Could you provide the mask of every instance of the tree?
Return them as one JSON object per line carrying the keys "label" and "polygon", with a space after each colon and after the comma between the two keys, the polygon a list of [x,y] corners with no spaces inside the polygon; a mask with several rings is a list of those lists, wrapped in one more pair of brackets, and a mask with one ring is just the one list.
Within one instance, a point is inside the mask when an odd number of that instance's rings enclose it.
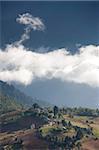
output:
{"label": "tree", "polygon": [[20,139],[17,139],[17,137],[12,145],[12,149],[15,150],[21,150],[23,146],[22,142],[23,143],[24,142]]}
{"label": "tree", "polygon": [[36,103],[35,103],[31,106],[35,109],[36,108],[39,108],[39,105]]}
{"label": "tree", "polygon": [[72,125],[70,121],[68,123],[68,127],[71,127]]}
{"label": "tree", "polygon": [[76,146],[78,150],[80,150],[82,145],[81,144],[80,140],[79,142],[77,142]]}
{"label": "tree", "polygon": [[83,134],[81,129],[80,128],[77,132],[76,137],[79,141],[82,137],[83,139]]}
{"label": "tree", "polygon": [[67,125],[67,123],[63,118],[62,123],[62,125],[65,126]]}
{"label": "tree", "polygon": [[54,116],[58,116],[57,115],[59,111],[58,107],[56,106],[55,105],[53,109],[54,113]]}
{"label": "tree", "polygon": [[69,150],[71,150],[73,146],[72,143],[72,138],[68,136],[66,136],[64,141],[65,143],[65,147]]}

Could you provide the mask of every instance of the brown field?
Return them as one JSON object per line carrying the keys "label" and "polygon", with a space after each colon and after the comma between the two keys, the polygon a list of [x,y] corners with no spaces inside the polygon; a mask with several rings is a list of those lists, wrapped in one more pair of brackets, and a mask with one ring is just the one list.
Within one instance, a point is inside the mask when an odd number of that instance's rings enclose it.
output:
{"label": "brown field", "polygon": [[19,138],[21,138],[23,141],[23,146],[24,150],[30,150],[37,149],[39,150],[44,149],[48,149],[48,145],[45,141],[38,138],[35,130],[33,129],[34,130],[29,129],[24,131],[23,130],[17,131],[10,134],[6,133],[1,133],[0,136],[0,144],[3,145],[7,145],[8,143],[11,144],[16,137]]}
{"label": "brown field", "polygon": [[9,144],[13,143],[14,139],[17,137],[19,139],[21,138],[23,141],[23,146],[24,150],[30,149],[28,150],[39,149],[47,149],[48,145],[47,143],[46,145],[46,142],[38,138],[37,134],[35,129],[30,129],[31,125],[31,124],[35,124],[36,126],[37,127],[38,127],[43,124],[44,124],[42,120],[37,118],[37,117],[32,116],[28,116],[22,117],[17,120],[13,122],[7,122],[6,119],[10,119],[8,118],[15,116],[19,114],[19,112],[12,112],[8,114],[6,115],[8,116],[4,115],[0,116],[1,122],[3,119],[3,121],[0,127],[0,146],[11,145]]}
{"label": "brown field", "polygon": [[[4,146],[5,145],[9,145],[13,142],[16,137],[23,140],[23,150],[45,150],[50,149],[49,146],[50,144],[48,143],[44,140],[38,137],[37,130],[38,129],[30,129],[31,124],[33,123],[37,126],[43,125],[43,124],[42,120],[41,120],[36,117],[30,116],[26,116],[18,119],[16,122],[12,122],[4,124],[1,126],[0,137],[0,145]],[[69,116],[64,116],[65,120],[70,121],[73,125],[78,126],[84,128],[92,127],[93,129],[94,136],[98,138],[97,141],[95,138],[91,137],[92,138],[87,138],[83,139],[82,143],[82,147],[81,150],[99,150],[99,121],[99,117],[95,118],[91,118],[91,119],[85,116],[86,117],[76,117],[76,116],[72,118],[68,117]],[[63,137],[67,136],[67,135],[72,137],[75,133],[75,131],[73,130],[71,130],[70,133],[64,133],[61,135],[58,136]],[[45,125],[43,129],[45,134],[46,133],[53,127],[51,126],[47,126]],[[11,112],[9,116],[7,113],[7,117],[10,117],[20,114],[16,112],[14,114],[12,113]],[[4,115],[0,118],[6,119],[6,116]],[[54,125],[53,128],[55,128],[58,126]],[[86,123],[86,120],[88,120],[88,123]],[[76,150],[75,148],[74,150]]]}
{"label": "brown field", "polygon": [[92,139],[89,139],[85,141],[82,145],[82,150],[99,150],[99,140],[96,140],[96,141]]}

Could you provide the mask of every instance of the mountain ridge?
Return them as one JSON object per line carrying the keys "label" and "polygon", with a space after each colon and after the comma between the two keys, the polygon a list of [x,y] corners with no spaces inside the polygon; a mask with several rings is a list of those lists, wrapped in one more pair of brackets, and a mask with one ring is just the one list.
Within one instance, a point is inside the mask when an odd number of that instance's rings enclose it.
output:
{"label": "mountain ridge", "polygon": [[34,103],[37,103],[41,106],[49,106],[50,104],[44,101],[40,100],[36,98],[31,98],[33,97],[28,96],[23,92],[22,92],[13,85],[11,84],[9,84],[0,80],[0,94],[3,95],[4,95],[14,100],[20,104],[24,105],[25,107],[29,107],[30,106]]}

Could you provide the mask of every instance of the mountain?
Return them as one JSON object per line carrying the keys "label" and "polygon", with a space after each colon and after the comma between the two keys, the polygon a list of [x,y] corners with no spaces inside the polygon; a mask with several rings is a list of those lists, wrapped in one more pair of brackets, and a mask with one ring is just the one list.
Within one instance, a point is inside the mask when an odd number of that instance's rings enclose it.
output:
{"label": "mountain", "polygon": [[0,81],[0,95],[3,95],[9,97],[9,99],[16,101],[18,104],[21,104],[27,107],[27,106],[31,106],[33,103],[37,103],[41,106],[49,106],[50,104],[44,101],[42,101],[36,98],[31,98],[33,97],[28,96],[22,92],[18,89],[16,88],[11,84],[5,83],[7,82]]}
{"label": "mountain", "polygon": [[5,112],[13,111],[14,110],[18,110],[22,109],[22,105],[18,103],[13,99],[12,99],[5,95],[1,94],[0,95],[0,114],[1,114]]}

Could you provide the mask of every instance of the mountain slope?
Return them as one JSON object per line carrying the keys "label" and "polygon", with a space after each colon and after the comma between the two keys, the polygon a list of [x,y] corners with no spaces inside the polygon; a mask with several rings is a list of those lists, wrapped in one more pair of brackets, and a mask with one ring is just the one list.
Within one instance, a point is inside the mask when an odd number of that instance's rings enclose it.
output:
{"label": "mountain slope", "polygon": [[25,106],[30,106],[34,103],[37,103],[41,106],[47,106],[50,104],[48,104],[43,101],[41,101],[35,98],[31,98],[31,97],[26,95],[22,92],[16,88],[12,85],[10,84],[5,83],[7,82],[0,81],[0,95],[4,95],[10,98],[11,99],[16,101],[16,102],[21,104]]}
{"label": "mountain slope", "polygon": [[5,95],[1,94],[0,95],[0,114],[11,111],[15,110],[19,110],[22,109],[22,105],[21,105],[14,100]]}

